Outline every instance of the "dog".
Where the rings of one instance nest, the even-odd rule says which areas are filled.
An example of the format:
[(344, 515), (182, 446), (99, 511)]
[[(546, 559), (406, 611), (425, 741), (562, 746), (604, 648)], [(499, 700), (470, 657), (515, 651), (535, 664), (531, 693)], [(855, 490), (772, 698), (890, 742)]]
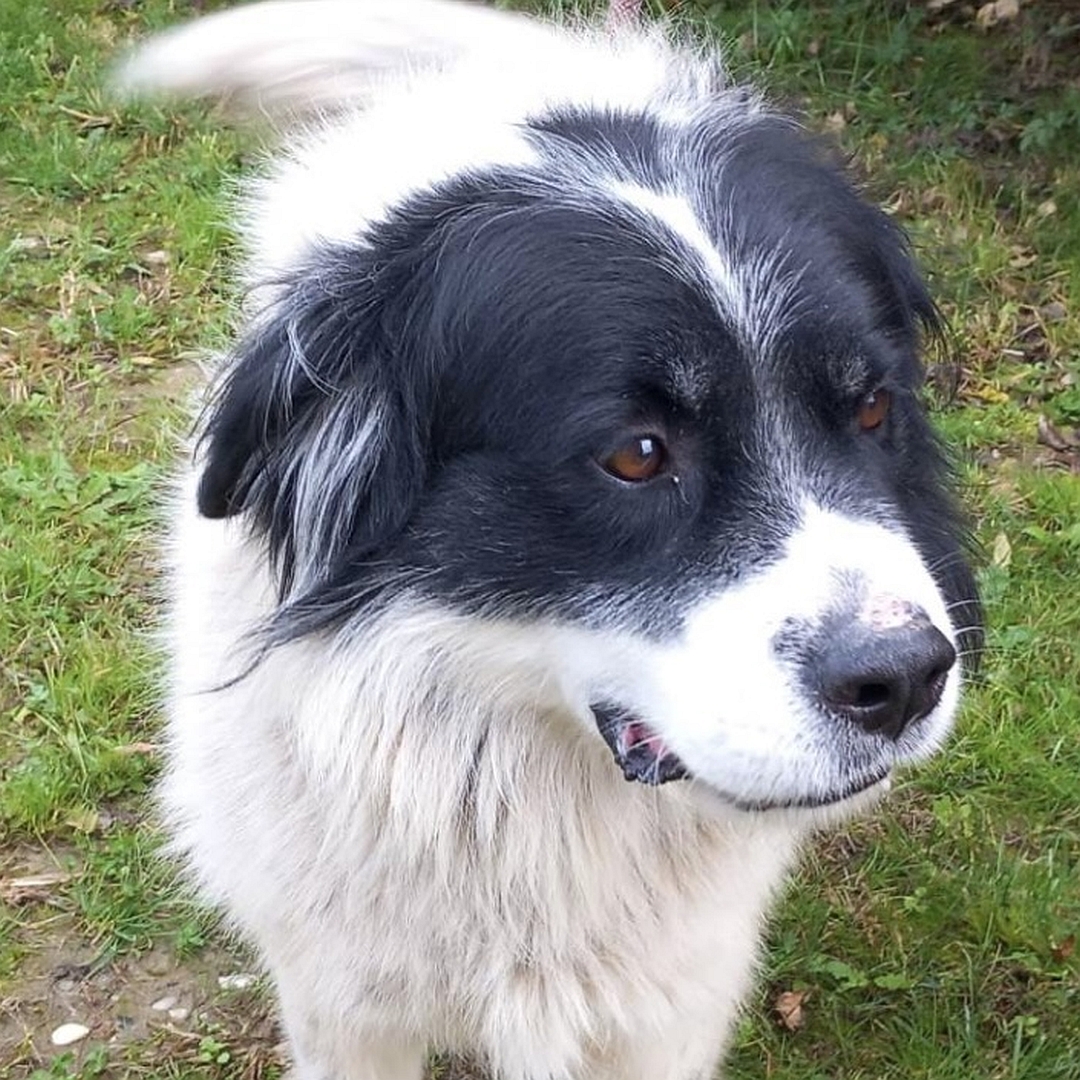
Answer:
[(552, 26), (505, 12), (434, 0), (280, 0), (217, 13), (144, 44), (120, 73), (128, 89), (211, 95), (275, 128), (279, 148), (247, 186), (239, 207), (245, 297), (236, 335), (207, 396), (170, 518), (168, 757), (160, 798), (173, 846), (202, 892), (258, 950), (273, 981), (300, 1080), (418, 1080), (430, 1047), (469, 1054), (505, 1080), (693, 1080), (711, 1075), (752, 977), (763, 916), (807, 834), (873, 805), (896, 770), (940, 748), (961, 698), (961, 658), (978, 649), (980, 609), (945, 457), (920, 403), (921, 347), (940, 322), (899, 227), (863, 199), (827, 150), (749, 88), (730, 83), (717, 56), (649, 26)]

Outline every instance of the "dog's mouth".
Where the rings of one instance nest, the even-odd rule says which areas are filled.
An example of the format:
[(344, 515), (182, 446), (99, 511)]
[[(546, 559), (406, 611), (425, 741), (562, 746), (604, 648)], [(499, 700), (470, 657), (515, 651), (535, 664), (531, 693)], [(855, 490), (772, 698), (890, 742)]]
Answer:
[[(598, 729), (626, 780), (655, 786), (676, 780), (693, 779), (692, 773), (659, 733), (639, 717), (619, 706), (603, 703), (590, 705)], [(824, 809), (860, 795), (882, 783), (890, 774), (888, 767), (867, 772), (826, 793), (785, 798), (755, 800), (726, 793), (709, 784), (709, 790), (735, 808), (752, 813), (783, 810), (805, 810)]]
[(619, 707), (606, 704), (593, 704), (591, 710), (598, 728), (626, 779), (654, 786), (676, 780), (689, 778), (691, 774), (678, 756), (670, 749), (661, 735), (639, 718)]

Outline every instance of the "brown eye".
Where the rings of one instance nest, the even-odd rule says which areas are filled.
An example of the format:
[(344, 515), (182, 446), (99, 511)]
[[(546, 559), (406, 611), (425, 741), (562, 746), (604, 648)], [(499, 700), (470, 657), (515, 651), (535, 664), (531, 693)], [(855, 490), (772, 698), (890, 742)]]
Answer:
[(617, 448), (602, 461), (603, 468), (609, 473), (619, 479), (628, 482), (642, 482), (652, 479), (660, 473), (667, 461), (666, 448), (661, 440), (651, 435), (639, 435), (631, 438)]
[(887, 390), (882, 388), (867, 394), (860, 402), (856, 412), (857, 423), (862, 431), (871, 431), (880, 427), (886, 419), (890, 410), (892, 394)]

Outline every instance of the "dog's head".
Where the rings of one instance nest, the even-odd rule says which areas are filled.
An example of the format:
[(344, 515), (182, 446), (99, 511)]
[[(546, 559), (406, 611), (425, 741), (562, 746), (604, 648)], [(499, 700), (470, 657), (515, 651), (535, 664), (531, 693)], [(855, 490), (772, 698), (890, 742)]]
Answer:
[(205, 419), (198, 507), (209, 518), (242, 515), (269, 555), (280, 589), (280, 606), (267, 632), (273, 642), (358, 625), (405, 593), (474, 619), (532, 627), (568, 710), (592, 725), (628, 778), (654, 783), (692, 775), (735, 806), (820, 806), (844, 800), (940, 744), (959, 701), (959, 656), (978, 645), (978, 605), (941, 453), (920, 404), (920, 338), (936, 329), (936, 313), (896, 226), (861, 198), (810, 138), (729, 90), (697, 88), (698, 97), (680, 110), (561, 104), (530, 112), (513, 130), (522, 153), (413, 187), (350, 236), (311, 242), (276, 279), (269, 303), (240, 342)]

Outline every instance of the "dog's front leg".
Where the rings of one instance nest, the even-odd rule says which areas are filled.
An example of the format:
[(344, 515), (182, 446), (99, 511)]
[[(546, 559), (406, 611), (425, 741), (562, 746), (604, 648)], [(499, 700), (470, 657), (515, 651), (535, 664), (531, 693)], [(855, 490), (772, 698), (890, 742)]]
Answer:
[(582, 1080), (707, 1080), (715, 1075), (724, 1049), (726, 1026), (720, 1018), (697, 1025), (688, 1025), (683, 1029), (659, 1035), (652, 1034), (632, 1039), (627, 1038), (607, 1047), (590, 1062)]
[(349, 1017), (329, 1016), (317, 1011), (313, 1002), (282, 991), (280, 1005), (294, 1066), (287, 1080), (421, 1080), (427, 1055), (427, 1047), (400, 1031), (374, 1027), (358, 1018), (354, 1026)]

